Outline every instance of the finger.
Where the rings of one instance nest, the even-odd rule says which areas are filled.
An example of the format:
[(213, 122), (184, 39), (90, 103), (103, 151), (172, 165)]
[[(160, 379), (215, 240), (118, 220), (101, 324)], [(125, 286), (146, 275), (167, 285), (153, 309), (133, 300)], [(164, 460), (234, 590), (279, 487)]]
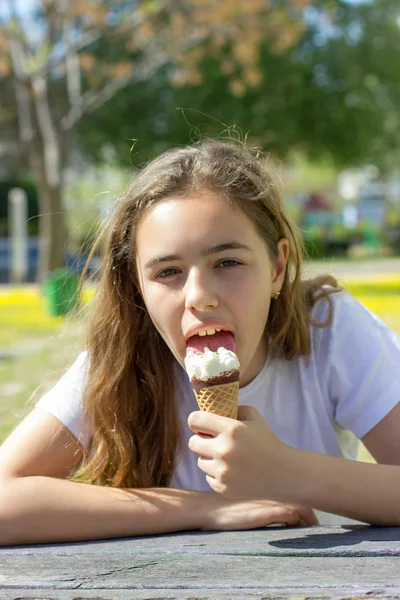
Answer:
[(287, 525), (293, 526), (297, 526), (301, 525), (301, 520), (300, 513), (295, 509), (291, 507), (286, 507), (282, 505), (273, 508), (270, 516), (270, 524), (275, 523), (283, 523)]
[(214, 438), (210, 437), (203, 437), (200, 435), (194, 435), (189, 439), (188, 446), (191, 451), (205, 458), (209, 458), (209, 459), (213, 458), (213, 442)]
[(222, 493), (225, 488), (221, 483), (215, 476), (214, 470), (215, 468), (215, 464), (213, 460), (206, 459), (202, 457), (199, 457), (198, 462), (198, 466), (201, 471), (205, 474), (205, 478), (208, 484), (214, 491), (218, 493)]
[(319, 521), (315, 513), (312, 509), (299, 508), (300, 517), (302, 522), (303, 527), (304, 526), (310, 526), (319, 525)]
[(199, 469), (207, 475), (215, 479), (215, 475), (214, 471), (215, 467), (214, 461), (205, 457), (200, 456), (197, 462)]
[(317, 525), (318, 524), (318, 520), (313, 510), (308, 508), (303, 507), (299, 506), (301, 507), (293, 507), (298, 510), (300, 517), (302, 527), (303, 526)]
[(218, 492), (217, 485), (217, 480), (213, 477), (207, 474), (205, 478), (209, 486), (216, 492)]
[(214, 437), (223, 432), (227, 427), (232, 425), (232, 419), (204, 411), (195, 411), (189, 415), (188, 420), (189, 428), (195, 433), (199, 433), (208, 434)]

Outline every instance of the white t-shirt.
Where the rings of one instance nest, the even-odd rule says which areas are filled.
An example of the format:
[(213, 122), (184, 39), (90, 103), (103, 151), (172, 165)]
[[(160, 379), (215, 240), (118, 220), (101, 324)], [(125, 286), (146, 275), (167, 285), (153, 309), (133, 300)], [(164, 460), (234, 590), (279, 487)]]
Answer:
[[(400, 400), (400, 338), (369, 310), (344, 291), (331, 296), (334, 306), (333, 323), (321, 329), (310, 325), (312, 351), (310, 356), (297, 357), (290, 360), (268, 358), (262, 370), (252, 382), (239, 390), (239, 405), (249, 405), (255, 407), (280, 439), (286, 444), (301, 449), (356, 460), (359, 448), (359, 440), (386, 416)], [(82, 353), (58, 383), (38, 402), (38, 406), (52, 413), (85, 445), (90, 437), (90, 431), (82, 416), (81, 399), (87, 368), (86, 353)], [(176, 362), (177, 383), (177, 400), (182, 431), (182, 446), (178, 452), (171, 487), (204, 491), (210, 491), (203, 472), (197, 467), (197, 456), (188, 449), (187, 443), (192, 434), (187, 425), (187, 416), (198, 408), (189, 380), (183, 368)], [(348, 519), (318, 512), (321, 525), (354, 522)], [(313, 316), (319, 321), (324, 321), (329, 309), (327, 301), (322, 300), (313, 308)]]

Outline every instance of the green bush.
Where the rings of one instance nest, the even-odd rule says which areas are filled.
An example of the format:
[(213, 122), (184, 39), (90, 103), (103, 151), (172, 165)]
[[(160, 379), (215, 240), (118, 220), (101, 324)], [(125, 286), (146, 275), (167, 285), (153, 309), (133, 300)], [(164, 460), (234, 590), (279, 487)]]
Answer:
[(327, 253), (327, 249), (325, 241), (321, 238), (316, 238), (312, 239), (310, 238), (306, 238), (302, 241), (304, 242), (304, 247), (307, 258), (317, 260), (325, 257)]

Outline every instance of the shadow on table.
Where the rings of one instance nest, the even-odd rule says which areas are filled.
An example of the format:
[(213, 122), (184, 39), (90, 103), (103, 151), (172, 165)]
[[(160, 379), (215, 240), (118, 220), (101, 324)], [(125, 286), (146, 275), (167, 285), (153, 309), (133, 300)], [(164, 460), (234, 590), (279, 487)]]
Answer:
[(356, 525), (342, 526), (347, 532), (341, 533), (334, 532), (330, 533), (311, 533), (305, 536), (303, 531), (302, 536), (274, 541), (270, 541), (268, 545), (283, 549), (323, 549), (340, 546), (348, 546), (357, 545), (363, 542), (391, 542), (400, 541), (400, 527), (368, 527)]

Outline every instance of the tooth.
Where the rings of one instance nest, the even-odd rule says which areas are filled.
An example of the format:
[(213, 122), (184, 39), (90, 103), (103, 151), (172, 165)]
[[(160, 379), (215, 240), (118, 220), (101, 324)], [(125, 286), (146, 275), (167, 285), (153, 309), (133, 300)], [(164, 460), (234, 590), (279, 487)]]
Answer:
[(214, 335), (216, 331), (215, 329), (207, 329), (206, 332), (207, 335)]
[(220, 328), (216, 328), (215, 330), (216, 332), (220, 332), (222, 330)]
[(205, 336), (207, 335), (206, 331), (202, 330), (204, 331), (199, 331), (198, 334), (200, 336)]

